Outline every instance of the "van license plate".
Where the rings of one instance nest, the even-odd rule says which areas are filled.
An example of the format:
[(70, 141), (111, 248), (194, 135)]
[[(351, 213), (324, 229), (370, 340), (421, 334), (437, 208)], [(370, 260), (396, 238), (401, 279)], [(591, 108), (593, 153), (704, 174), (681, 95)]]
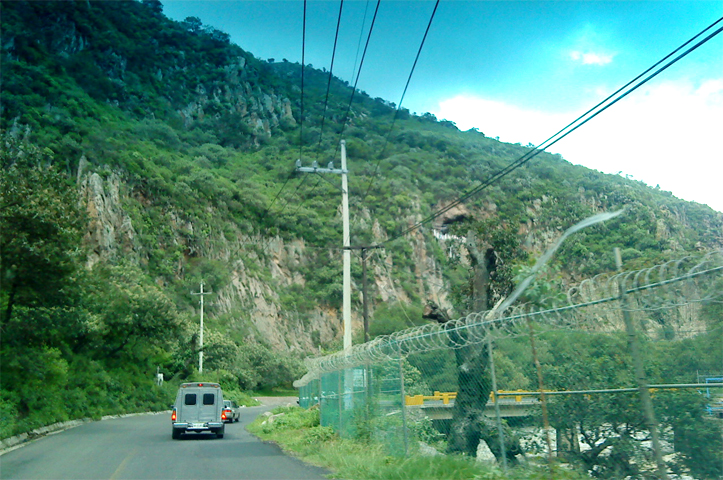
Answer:
[(203, 428), (204, 426), (204, 424), (202, 423), (192, 423), (191, 426), (193, 428)]

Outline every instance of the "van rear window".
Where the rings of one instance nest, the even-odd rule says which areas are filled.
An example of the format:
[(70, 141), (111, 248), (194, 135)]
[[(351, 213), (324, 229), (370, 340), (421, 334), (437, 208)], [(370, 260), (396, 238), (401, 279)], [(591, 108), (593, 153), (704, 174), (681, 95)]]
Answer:
[(205, 393), (203, 396), (203, 405), (213, 405), (215, 402), (215, 394), (213, 393)]
[(184, 395), (186, 396), (184, 401), (185, 405), (196, 405), (197, 401), (197, 397), (195, 393), (188, 393)]

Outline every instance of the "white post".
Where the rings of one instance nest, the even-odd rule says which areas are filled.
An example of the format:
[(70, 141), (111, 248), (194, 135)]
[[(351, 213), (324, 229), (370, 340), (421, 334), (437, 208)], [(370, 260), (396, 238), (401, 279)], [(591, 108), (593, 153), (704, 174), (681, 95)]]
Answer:
[(342, 205), (343, 227), (343, 307), (342, 311), (343, 319), (343, 345), (345, 352), (352, 347), (351, 304), (351, 298), (350, 247), (350, 237), (349, 214), (347, 170), (345, 141), (341, 139), (341, 159), (342, 181)]
[(200, 325), (199, 348), (199, 373), (203, 373), (203, 356), (204, 334), (204, 296), (209, 294), (212, 292), (204, 292), (204, 286), (203, 281), (200, 285), (200, 292), (197, 293), (191, 292), (192, 295), (200, 295)]
[(201, 283), (200, 288), (200, 339), (199, 362), (199, 373), (203, 373), (203, 357), (204, 335), (204, 300), (203, 283)]
[(351, 257), (349, 215), (347, 170), (345, 141), (341, 139), (341, 169), (333, 169), (333, 162), (329, 163), (327, 168), (319, 167), (318, 163), (314, 161), (311, 167), (303, 167), (300, 159), (296, 159), (296, 171), (306, 173), (333, 173), (342, 175), (342, 206), (343, 228), (343, 302), (342, 310), (343, 326), (343, 346), (345, 351), (350, 350), (352, 343), (351, 312), (351, 278), (350, 261)]

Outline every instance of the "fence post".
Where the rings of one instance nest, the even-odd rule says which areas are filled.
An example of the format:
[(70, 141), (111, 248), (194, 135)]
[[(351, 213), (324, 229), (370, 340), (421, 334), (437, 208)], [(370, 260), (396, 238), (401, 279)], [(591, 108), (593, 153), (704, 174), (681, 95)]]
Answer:
[[(647, 427), (650, 431), (653, 447), (653, 452), (658, 469), (658, 473), (661, 480), (668, 480), (667, 467), (662, 457), (661, 448), (657, 425), (653, 410), (652, 402), (641, 358), (635, 329), (630, 312), (627, 307), (626, 293), (624, 283), (620, 282), (619, 287), (621, 307), (627, 335), (629, 349), (633, 360), (639, 392)], [(622, 272), (622, 260), (619, 247), (615, 247), (614, 251), (617, 270)]]
[(488, 350), (490, 370), (492, 382), (492, 386), (498, 433), (503, 465), (503, 471), (507, 474), (507, 461), (503, 427), (502, 425), (501, 414), (498, 401), (498, 393), (494, 361), (491, 336), (488, 330), (487, 336)]
[(365, 407), (365, 420), (368, 427), (371, 423), (371, 418), (372, 392), (370, 364), (368, 360), (365, 363), (364, 372), (365, 376), (364, 380), (365, 388), (365, 395), (364, 399)]
[(534, 330), (532, 322), (528, 316), (527, 320), (530, 336), (531, 349), (534, 363), (536, 368), (540, 395), (543, 418), (543, 423), (548, 453), (548, 462), (551, 468), (553, 466), (552, 445), (550, 434), (550, 427), (546, 396), (544, 390), (544, 386), (541, 365), (537, 353), (534, 337)]
[(404, 452), (405, 458), (408, 454), (408, 436), (406, 420), (406, 398), (404, 383), (404, 378), (403, 367), (404, 357), (400, 356), (399, 360), (399, 364), (401, 399), (402, 426), (403, 431), (404, 445)]
[(342, 374), (343, 370), (337, 370), (338, 380), (338, 390), (337, 388), (338, 404), (339, 417), (338, 432), (340, 437), (344, 438), (342, 429), (343, 421), (343, 389)]

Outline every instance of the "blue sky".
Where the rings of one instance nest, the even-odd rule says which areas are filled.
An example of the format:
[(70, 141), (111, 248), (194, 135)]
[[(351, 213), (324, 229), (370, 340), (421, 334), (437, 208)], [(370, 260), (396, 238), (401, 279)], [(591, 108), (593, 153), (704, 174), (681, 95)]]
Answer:
[[(403, 105), (416, 113), (429, 112), (455, 122), (461, 129), (478, 128), (487, 135), (511, 142), (538, 144), (722, 16), (723, 1), (686, 1), (473, 1), (441, 0)], [(723, 78), (723, 32), (549, 150), (573, 162), (608, 173), (620, 172), (684, 199), (704, 203), (723, 212)], [(220, 1), (164, 0), (164, 14), (179, 21), (191, 15), (231, 35), (231, 40), (258, 57), (301, 61), (303, 1), (224, 0)], [(434, 6), (434, 1), (382, 0), (358, 86), (372, 96), (398, 103)], [(377, 1), (345, 0), (333, 74), (353, 84), (354, 74)], [(332, 0), (308, 0), (305, 63), (329, 69), (340, 2)]]

